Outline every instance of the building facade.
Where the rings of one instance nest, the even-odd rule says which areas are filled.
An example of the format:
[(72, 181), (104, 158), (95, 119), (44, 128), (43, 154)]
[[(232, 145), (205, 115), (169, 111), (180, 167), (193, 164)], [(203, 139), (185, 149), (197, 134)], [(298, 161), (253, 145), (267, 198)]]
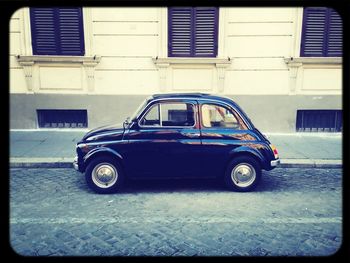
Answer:
[(93, 127), (122, 121), (134, 111), (144, 98), (154, 93), (175, 92), (200, 92), (220, 94), (233, 98), (246, 112), (256, 126), (266, 132), (324, 131), (328, 132), (341, 131), (342, 101), (342, 22), (338, 12), (329, 8), (305, 8), (301, 7), (281, 8), (190, 7), (180, 8), (153, 7), (137, 8), (115, 7), (111, 8), (93, 7), (75, 8), (23, 8), (16, 11), (10, 21), (10, 129), (17, 129)]

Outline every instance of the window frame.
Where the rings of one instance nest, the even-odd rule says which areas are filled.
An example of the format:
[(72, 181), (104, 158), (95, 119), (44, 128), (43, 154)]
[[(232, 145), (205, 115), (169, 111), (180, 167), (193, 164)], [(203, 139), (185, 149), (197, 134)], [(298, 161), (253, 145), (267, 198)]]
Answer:
[[(295, 126), (295, 131), (299, 133), (318, 132), (326, 132), (335, 133), (343, 131), (343, 113), (342, 109), (297, 109), (296, 113)], [(312, 116), (313, 122), (311, 123), (307, 121), (311, 119), (310, 116)], [(334, 125), (330, 125), (326, 127), (325, 123), (330, 124), (328, 123), (333, 123)], [(324, 115), (328, 115), (329, 119)]]
[(218, 56), (218, 52), (219, 44), (218, 45), (219, 37), (219, 7), (211, 6), (209, 7), (215, 9), (214, 30), (214, 36), (213, 34), (214, 42), (214, 50), (213, 54), (207, 55), (195, 55), (195, 17), (196, 9), (202, 7), (198, 6), (193, 6), (191, 7), (185, 7), (187, 8), (191, 8), (191, 29), (190, 34), (191, 32), (190, 45), (191, 45), (190, 50), (190, 55), (179, 55), (173, 54), (172, 47), (171, 42), (172, 44), (172, 32), (173, 30), (171, 26), (172, 24), (172, 9), (179, 8), (186, 8), (184, 7), (169, 7), (167, 8), (168, 12), (168, 22), (167, 33), (168, 35), (167, 42), (168, 50), (167, 48), (168, 53), (168, 57), (173, 58), (215, 58)]
[(62, 48), (61, 39), (59, 35), (60, 30), (59, 29), (61, 24), (59, 19), (60, 15), (60, 8), (63, 9), (66, 7), (43, 7), (46, 9), (52, 9), (53, 13), (53, 24), (55, 39), (56, 50), (55, 54), (43, 54), (40, 52), (38, 52), (37, 41), (37, 37), (36, 37), (38, 33), (36, 28), (34, 29), (34, 9), (40, 9), (40, 7), (29, 7), (30, 32), (31, 36), (32, 56), (65, 56), (74, 57), (85, 56), (86, 54), (84, 22), (83, 7), (79, 6), (77, 7), (67, 7), (73, 9), (78, 9), (79, 14), (78, 21), (79, 19), (78, 29), (80, 33), (79, 44), (80, 52), (75, 54), (66, 54), (62, 52)]
[[(188, 129), (197, 127), (196, 126), (197, 121), (196, 114), (196, 104), (192, 102), (174, 101), (157, 101), (156, 103), (150, 104), (143, 114), (138, 118), (138, 126), (141, 128), (168, 128), (166, 129), (173, 128), (181, 128), (183, 129), (188, 128)], [(162, 126), (161, 105), (162, 104), (188, 104), (192, 106), (193, 110), (193, 114), (194, 124), (191, 126)], [(159, 112), (159, 116), (160, 126), (146, 125), (142, 125), (141, 122), (143, 119), (153, 107), (157, 106), (158, 104), (159, 106), (158, 110)]]
[[(199, 105), (200, 110), (199, 111), (200, 125), (201, 129), (205, 130), (208, 129), (228, 129), (236, 131), (240, 131), (249, 130), (249, 128), (248, 126), (237, 111), (233, 108), (231, 106), (223, 105), (219, 103), (213, 102), (204, 102)], [(234, 116), (237, 120), (241, 128), (239, 129), (237, 129), (233, 127), (208, 127), (204, 126), (203, 122), (202, 113), (202, 107), (205, 105), (211, 105), (218, 106), (230, 111)]]
[[(36, 109), (37, 123), (37, 128), (42, 129), (52, 129), (73, 128), (71, 129), (80, 128), (88, 128), (88, 114), (87, 109), (47, 109), (43, 108), (45, 109)], [(69, 114), (71, 118), (70, 120), (74, 119), (78, 119), (78, 117), (82, 117), (82, 122), (76, 122), (74, 121), (68, 122), (67, 119), (63, 119), (68, 115), (67, 113), (69, 113)], [(74, 127), (71, 125), (75, 124), (79, 124), (80, 123), (84, 124), (82, 126), (78, 126), (78, 125)], [(58, 127), (55, 127), (51, 126), (52, 123), (56, 123)], [(49, 119), (53, 120), (55, 119), (59, 121), (44, 121)], [(69, 123), (69, 127), (66, 127), (65, 123)], [(57, 115), (55, 117), (48, 115), (51, 114)], [(70, 115), (75, 114), (75, 118)], [(49, 126), (45, 125), (49, 123)], [(62, 126), (59, 125), (62, 124)]]

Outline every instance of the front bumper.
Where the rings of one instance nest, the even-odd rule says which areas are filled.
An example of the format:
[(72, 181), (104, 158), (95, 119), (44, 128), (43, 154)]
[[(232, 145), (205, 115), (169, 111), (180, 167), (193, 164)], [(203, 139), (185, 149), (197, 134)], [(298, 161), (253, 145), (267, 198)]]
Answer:
[(80, 171), (79, 169), (78, 158), (77, 156), (76, 156), (73, 161), (73, 166), (75, 170)]
[(273, 160), (270, 162), (270, 166), (273, 167), (275, 167), (280, 164), (280, 159), (276, 159), (278, 160)]

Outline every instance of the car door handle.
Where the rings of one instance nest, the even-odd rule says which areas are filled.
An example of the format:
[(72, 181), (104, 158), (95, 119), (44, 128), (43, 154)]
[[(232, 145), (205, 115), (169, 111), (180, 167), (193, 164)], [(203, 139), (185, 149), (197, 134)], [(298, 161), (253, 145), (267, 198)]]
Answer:
[(193, 138), (197, 138), (200, 137), (200, 133), (185, 132), (180, 133), (184, 136)]

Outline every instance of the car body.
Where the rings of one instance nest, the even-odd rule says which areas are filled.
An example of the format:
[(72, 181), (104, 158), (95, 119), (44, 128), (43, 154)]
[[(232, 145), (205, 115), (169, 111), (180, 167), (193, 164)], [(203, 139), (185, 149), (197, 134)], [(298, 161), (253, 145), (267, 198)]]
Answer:
[(136, 179), (141, 178), (163, 178), (167, 177), (188, 178), (199, 178), (210, 177), (223, 178), (230, 189), (240, 191), (249, 191), (255, 188), (261, 176), (261, 170), (270, 170), (276, 167), (280, 161), (276, 149), (262, 133), (257, 129), (239, 106), (231, 98), (201, 93), (178, 93), (176, 94), (158, 94), (147, 97), (133, 115), (121, 124), (105, 126), (89, 131), (76, 146), (77, 155), (73, 163), (75, 169), (85, 174), (86, 181), (91, 188), (98, 193), (111, 193), (119, 190), (125, 177)]

